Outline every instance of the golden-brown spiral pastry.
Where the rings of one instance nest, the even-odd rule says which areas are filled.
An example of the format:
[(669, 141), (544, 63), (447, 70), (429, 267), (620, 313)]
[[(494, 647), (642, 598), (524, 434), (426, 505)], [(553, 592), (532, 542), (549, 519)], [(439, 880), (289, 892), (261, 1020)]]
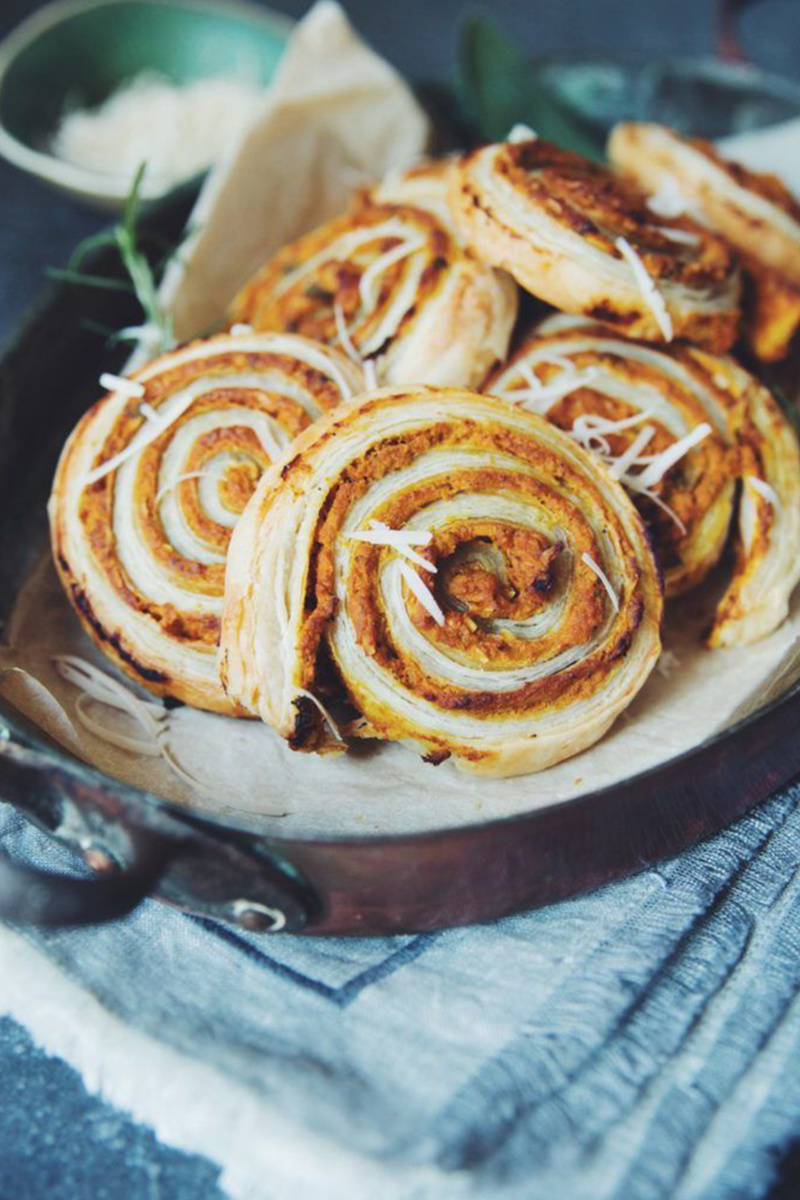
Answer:
[(657, 197), (668, 187), (678, 198), (683, 197), (693, 213), (722, 235), (740, 252), (779, 272), (784, 278), (800, 287), (800, 206), (786, 186), (774, 175), (753, 172), (722, 157), (709, 142), (682, 136), (668, 127), (649, 123), (630, 122), (617, 125), (610, 136), (608, 151), (611, 160), (642, 187)]
[(753, 354), (763, 363), (776, 363), (787, 357), (800, 327), (800, 289), (775, 270), (764, 266), (752, 258), (745, 258), (743, 262), (744, 296), (744, 331), (747, 342)]
[(118, 667), (149, 690), (208, 710), (235, 711), (221, 689), (216, 662), (226, 556), (231, 532), (265, 468), (309, 422), (361, 390), (364, 378), (354, 364), (336, 351), (292, 335), (224, 335), (191, 344), (159, 358), (127, 380), (109, 381), (114, 389), (86, 412), (67, 442), (57, 470), (49, 507), (54, 557), (59, 575), (88, 635)]
[(709, 640), (711, 646), (745, 644), (769, 633), (786, 618), (789, 599), (800, 574), (800, 454), (793, 429), (769, 390), (731, 359), (689, 347), (659, 348), (620, 337), (606, 328), (574, 317), (556, 316), (543, 322), (486, 384), (486, 390), (530, 407), (598, 453), (630, 492), (650, 527), (669, 596), (681, 594), (701, 582), (722, 556), (738, 495), (739, 523), (735, 566), (729, 588), (719, 605)]
[(450, 233), (460, 240), (460, 234), (454, 222), (449, 202), (451, 176), (456, 160), (452, 158), (423, 160), (410, 168), (391, 172), (375, 185), (363, 192), (365, 203), (408, 206), (431, 212)]
[(745, 335), (754, 354), (765, 363), (785, 358), (800, 324), (800, 206), (786, 186), (774, 175), (753, 172), (722, 157), (708, 141), (685, 137), (662, 125), (631, 122), (616, 126), (609, 141), (609, 157), (632, 181), (653, 194), (650, 204), (656, 211), (688, 211), (698, 220), (724, 237), (742, 257), (745, 286)]
[(732, 345), (737, 335), (739, 283), (734, 259), (724, 242), (691, 222), (656, 219), (647, 208), (643, 196), (602, 167), (544, 141), (537, 139), (486, 146), (465, 155), (455, 171), (450, 196), (454, 217), (467, 242), (482, 259), (510, 272), (527, 291), (566, 312), (584, 314), (616, 327), (629, 336), (660, 342), (685, 337), (712, 350), (724, 351)]
[(373, 363), (378, 381), (389, 383), (429, 382), (434, 384), (473, 386), (506, 353), (517, 312), (517, 289), (510, 278), (477, 261), (461, 246), (445, 216), (438, 168), (432, 168), (409, 191), (409, 202), (389, 202), (393, 187), (403, 192), (403, 176), (387, 182), (384, 201), (378, 203), (361, 193), (347, 214), (320, 227), (281, 250), (240, 293), (233, 307), (233, 318), (259, 329), (289, 330), (345, 347), (352, 356)]
[[(367, 393), (304, 433), (286, 458), (265, 474), (231, 541), (220, 662), (225, 686), (235, 704), (258, 714), (297, 750), (341, 750), (343, 734), (406, 742), (435, 763), (451, 757), (461, 768), (496, 777), (537, 771), (578, 752), (599, 739), (643, 685), (660, 652), (661, 585), (641, 520), (622, 488), (592, 456), (553, 426), (515, 405), (467, 391), (418, 387)], [(339, 699), (361, 715), (345, 730), (337, 730), (327, 709)]]

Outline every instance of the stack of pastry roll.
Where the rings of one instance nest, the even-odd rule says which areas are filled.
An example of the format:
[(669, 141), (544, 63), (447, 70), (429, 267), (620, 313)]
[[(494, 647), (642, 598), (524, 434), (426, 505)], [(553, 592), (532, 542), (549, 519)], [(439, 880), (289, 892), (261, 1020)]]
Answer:
[[(661, 651), (663, 601), (700, 585), (719, 562), (733, 529), (734, 559), (707, 638), (711, 647), (744, 645), (768, 634), (784, 619), (800, 570), (800, 454), (793, 428), (768, 389), (727, 354), (739, 336), (743, 230), (771, 205), (775, 237), (758, 238), (757, 261), (784, 302), (800, 280), (795, 208), (774, 189), (723, 167), (710, 152), (691, 151), (748, 197), (731, 216), (729, 195), (712, 202), (700, 171), (688, 211), (657, 211), (646, 195), (676, 170), (657, 154), (631, 154), (630, 130), (617, 131), (611, 149), (627, 178), (522, 132), (506, 142), (396, 174), (355, 195), (347, 212), (280, 250), (241, 291), (231, 310), (232, 332), (176, 350), (112, 389), (79, 424), (62, 455), (50, 507), (54, 549), (60, 576), (90, 636), (128, 674), (157, 693), (234, 715), (259, 716), (298, 751), (337, 752), (359, 737), (406, 743), (428, 759), (495, 776), (537, 771), (583, 750), (601, 737), (643, 686)], [(560, 311), (519, 336), (509, 356), (520, 288)], [(760, 331), (774, 348), (776, 306)]]
[(232, 532), (263, 471), (307, 425), (363, 388), (362, 372), (344, 354), (293, 335), (251, 334), (219, 336), (193, 343), (157, 359), (129, 378), (107, 379), (112, 389), (85, 414), (65, 445), (54, 482), (49, 508), (54, 559), (64, 587), (88, 635), (123, 672), (154, 693), (209, 710), (236, 712), (221, 686), (216, 662), (227, 550)]
[(631, 179), (652, 194), (650, 206), (653, 211), (672, 214), (687, 212), (725, 238), (742, 260), (746, 279), (746, 331), (752, 350), (759, 359), (769, 362), (786, 357), (800, 322), (800, 205), (777, 176), (753, 172), (724, 158), (706, 141), (685, 137), (668, 128), (650, 123), (623, 123), (614, 129), (609, 144), (609, 158)]

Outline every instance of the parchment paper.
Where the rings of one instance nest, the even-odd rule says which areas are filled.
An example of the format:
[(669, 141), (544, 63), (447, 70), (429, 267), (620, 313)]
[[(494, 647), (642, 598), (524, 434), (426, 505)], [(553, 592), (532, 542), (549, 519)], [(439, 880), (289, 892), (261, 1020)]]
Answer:
[[(66, 601), (47, 554), (21, 595), (7, 633), (8, 649), (0, 653), (0, 666), (17, 668), (0, 680), (3, 693), (55, 738), (112, 776), (186, 804), (251, 818), (250, 823), (282, 835), (393, 833), (469, 824), (481, 819), (510, 815), (574, 797), (653, 766), (691, 748), (761, 704), (800, 674), (800, 592), (796, 596), (790, 620), (771, 637), (748, 649), (708, 651), (700, 648), (699, 635), (711, 612), (713, 585), (694, 593), (669, 612), (666, 663), (674, 655), (678, 662), (665, 674), (657, 668), (638, 697), (603, 741), (588, 751), (538, 775), (506, 780), (474, 779), (447, 763), (433, 767), (402, 746), (383, 746), (346, 755), (318, 757), (291, 752), (274, 733), (258, 721), (234, 720), (179, 707), (169, 714), (171, 747), (178, 761), (203, 780), (202, 794), (187, 788), (162, 761), (116, 750), (82, 729), (75, 716), (76, 690), (59, 677), (51, 662), (53, 654), (77, 653), (113, 675), (110, 664), (90, 646)], [(110, 710), (98, 705), (96, 711), (106, 725), (114, 723)]]
[[(110, 775), (182, 803), (244, 819), (253, 826), (288, 836), (315, 836), (416, 831), (474, 823), (570, 799), (660, 763), (695, 746), (781, 692), (800, 675), (800, 592), (786, 624), (768, 639), (748, 649), (707, 651), (700, 646), (700, 632), (709, 622), (719, 578), (668, 611), (666, 671), (656, 670), (637, 699), (603, 741), (583, 754), (539, 775), (500, 781), (474, 779), (447, 763), (434, 768), (403, 747), (389, 746), (321, 758), (293, 753), (261, 722), (234, 720), (180, 708), (169, 713), (169, 743), (177, 761), (203, 781), (200, 791), (189, 787), (161, 760), (114, 749), (82, 728), (75, 714), (76, 689), (59, 677), (52, 664), (53, 654), (78, 654), (113, 674), (113, 670), (84, 637), (59, 585), (47, 554), (21, 594), (0, 652), (0, 691), (60, 742)], [(165, 283), (165, 295), (175, 312), (179, 337), (189, 336), (218, 321), (237, 288), (276, 247), (344, 207), (355, 170), (375, 174), (412, 160), (424, 147), (427, 123), (406, 85), (354, 35), (339, 7), (327, 2), (318, 5), (298, 27), (254, 125), (230, 159), (208, 180), (193, 218), (194, 237)], [(102, 705), (97, 712), (107, 726), (119, 718)], [(785, 137), (776, 140), (785, 160)]]
[(391, 66), (359, 40), (338, 4), (323, 0), (295, 27), (276, 74), (250, 127), (206, 181), (189, 222), (190, 237), (168, 271), (162, 287), (162, 299), (172, 312), (178, 341), (200, 334), (217, 324), (241, 286), (281, 246), (343, 210), (354, 186), (406, 165), (422, 154), (429, 137), (429, 123), (409, 88)]

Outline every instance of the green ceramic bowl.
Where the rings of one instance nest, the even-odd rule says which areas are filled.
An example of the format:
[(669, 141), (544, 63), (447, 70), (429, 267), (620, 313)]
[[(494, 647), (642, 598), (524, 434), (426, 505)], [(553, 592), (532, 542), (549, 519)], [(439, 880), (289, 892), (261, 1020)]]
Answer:
[(74, 196), (103, 207), (116, 207), (124, 200), (130, 181), (73, 166), (55, 157), (48, 149), (53, 131), (67, 108), (97, 105), (125, 82), (147, 69), (176, 82), (187, 82), (211, 75), (239, 75), (267, 83), (273, 75), (293, 24), (287, 17), (235, 0), (59, 0), (38, 11), (14, 30), (0, 45), (0, 154), (19, 167)]

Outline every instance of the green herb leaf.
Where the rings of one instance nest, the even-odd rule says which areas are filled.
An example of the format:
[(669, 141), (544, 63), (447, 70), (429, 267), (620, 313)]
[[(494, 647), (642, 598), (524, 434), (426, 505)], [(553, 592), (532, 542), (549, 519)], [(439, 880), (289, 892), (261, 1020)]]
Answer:
[[(143, 163), (137, 171), (124, 206), (120, 223), (109, 230), (100, 232), (86, 239), (76, 248), (66, 268), (50, 268), (47, 273), (53, 278), (73, 284), (135, 294), (144, 314), (146, 328), (154, 333), (153, 348), (158, 353), (175, 345), (171, 315), (164, 311), (159, 300), (157, 279), (148, 259), (139, 244), (137, 228), (141, 205), (141, 186), (147, 165)], [(110, 246), (116, 246), (130, 282), (86, 273), (79, 270), (80, 264), (91, 251)], [(130, 340), (125, 331), (120, 331), (119, 340)]]
[(459, 48), (459, 93), (467, 115), (482, 140), (501, 141), (516, 123), (527, 123), (543, 138), (593, 159), (603, 158), (603, 146), (568, 109), (552, 88), (546, 84), (541, 69), (529, 59), (492, 19), (485, 15), (473, 14), (463, 22)]
[(140, 190), (146, 167), (144, 162), (137, 172), (123, 210), (122, 222), (113, 230), (120, 254), (146, 318), (146, 323), (158, 332), (159, 349), (166, 351), (174, 342), (171, 316), (162, 309), (159, 298), (157, 284), (150, 264), (144, 253), (139, 249), (137, 237), (137, 225), (140, 208)]
[(46, 267), (46, 275), (53, 279), (75, 285), (134, 294), (134, 288), (132, 284), (121, 280), (103, 276), (93, 275), (68, 268)]
[(115, 244), (115, 235), (113, 230), (104, 230), (84, 239), (73, 252), (67, 264), (68, 269), (76, 271), (87, 255), (96, 249), (100, 249)]

